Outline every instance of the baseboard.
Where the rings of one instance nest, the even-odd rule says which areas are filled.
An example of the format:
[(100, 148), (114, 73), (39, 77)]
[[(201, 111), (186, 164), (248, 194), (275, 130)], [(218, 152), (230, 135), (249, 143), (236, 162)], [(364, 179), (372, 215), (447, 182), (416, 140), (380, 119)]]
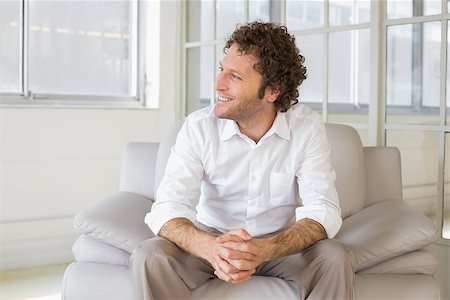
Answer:
[(57, 236), (42, 238), (8, 241), (0, 241), (0, 271), (14, 269), (27, 268), (48, 265), (58, 264), (73, 261), (73, 257), (71, 249), (74, 242), (77, 239), (78, 235), (70, 234), (72, 235)]

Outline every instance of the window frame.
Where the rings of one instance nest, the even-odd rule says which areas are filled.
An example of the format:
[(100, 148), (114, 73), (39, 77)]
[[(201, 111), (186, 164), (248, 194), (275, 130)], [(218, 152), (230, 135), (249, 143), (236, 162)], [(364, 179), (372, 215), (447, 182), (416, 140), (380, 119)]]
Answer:
[(28, 58), (25, 54), (29, 52), (28, 45), (28, 1), (21, 0), (21, 14), (19, 19), (20, 49), (20, 78), (21, 92), (4, 92), (0, 91), (0, 107), (76, 107), (137, 108), (146, 107), (145, 83), (146, 84), (144, 53), (145, 55), (145, 25), (146, 21), (145, 4), (140, 1), (128, 1), (131, 6), (131, 36), (132, 40), (131, 63), (131, 89), (132, 93), (129, 95), (105, 94), (98, 94), (94, 95), (90, 94), (60, 93), (34, 93), (29, 90), (28, 65)]

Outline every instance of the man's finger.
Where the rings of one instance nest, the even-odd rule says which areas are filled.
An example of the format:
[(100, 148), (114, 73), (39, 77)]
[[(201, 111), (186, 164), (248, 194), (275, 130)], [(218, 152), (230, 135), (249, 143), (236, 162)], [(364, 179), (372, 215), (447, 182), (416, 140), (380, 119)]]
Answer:
[(248, 253), (253, 255), (257, 255), (256, 251), (252, 247), (250, 244), (251, 243), (239, 243), (231, 241), (227, 241), (222, 244), (224, 248), (226, 248), (232, 250)]
[(226, 234), (225, 234), (216, 238), (217, 241), (221, 243), (228, 242), (228, 241), (239, 242), (245, 242), (242, 238), (238, 236), (233, 234), (228, 233)]
[(228, 263), (235, 268), (241, 271), (250, 271), (255, 269), (256, 267), (256, 263), (252, 261), (244, 260), (229, 260)]
[(250, 253), (232, 249), (234, 248), (228, 247), (223, 247), (219, 249), (219, 252), (222, 258), (228, 261), (228, 260), (232, 259), (237, 260), (242, 260), (255, 261), (255, 255), (251, 253)]
[(239, 229), (230, 231), (229, 233), (235, 235), (239, 236), (240, 237), (244, 240), (246, 241), (250, 241), (253, 238), (245, 229), (241, 228)]
[(227, 262), (226, 260), (221, 257), (219, 257), (216, 261), (216, 265), (215, 269), (219, 269), (224, 272), (228, 274), (231, 274), (239, 272), (240, 270), (236, 268), (232, 265)]

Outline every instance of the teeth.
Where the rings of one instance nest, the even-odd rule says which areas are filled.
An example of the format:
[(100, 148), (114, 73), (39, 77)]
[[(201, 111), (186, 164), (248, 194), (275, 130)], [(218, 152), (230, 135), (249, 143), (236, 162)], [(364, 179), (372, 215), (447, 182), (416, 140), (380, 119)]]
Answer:
[(219, 95), (218, 98), (219, 101), (228, 102), (234, 100), (230, 98), (229, 98)]

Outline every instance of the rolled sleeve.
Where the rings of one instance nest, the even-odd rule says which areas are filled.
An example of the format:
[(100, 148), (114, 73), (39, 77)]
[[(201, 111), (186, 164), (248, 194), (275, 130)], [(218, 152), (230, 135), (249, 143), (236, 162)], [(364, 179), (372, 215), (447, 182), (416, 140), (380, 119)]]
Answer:
[(300, 207), (296, 209), (296, 221), (306, 218), (311, 219), (321, 224), (324, 228), (327, 234), (328, 238), (333, 238), (338, 232), (342, 224), (342, 220), (340, 214), (340, 210), (332, 206), (328, 208), (323, 205), (317, 205), (319, 206)]
[(340, 204), (335, 186), (335, 172), (331, 165), (330, 158), (330, 149), (323, 122), (320, 122), (318, 126), (311, 131), (311, 136), (305, 149), (305, 154), (296, 174), (299, 187), (299, 191), (302, 202), (302, 206), (296, 209), (296, 220), (307, 218), (311, 219), (321, 224), (324, 228), (329, 238), (333, 238), (339, 230), (342, 223)]
[(171, 203), (168, 202), (164, 203), (155, 203), (153, 207), (152, 206), (152, 211), (147, 214), (145, 218), (145, 222), (150, 228), (155, 235), (159, 235), (161, 228), (169, 221), (176, 218), (185, 218), (189, 220), (194, 223), (196, 219), (196, 215), (194, 211), (188, 207), (182, 204), (176, 203)]

